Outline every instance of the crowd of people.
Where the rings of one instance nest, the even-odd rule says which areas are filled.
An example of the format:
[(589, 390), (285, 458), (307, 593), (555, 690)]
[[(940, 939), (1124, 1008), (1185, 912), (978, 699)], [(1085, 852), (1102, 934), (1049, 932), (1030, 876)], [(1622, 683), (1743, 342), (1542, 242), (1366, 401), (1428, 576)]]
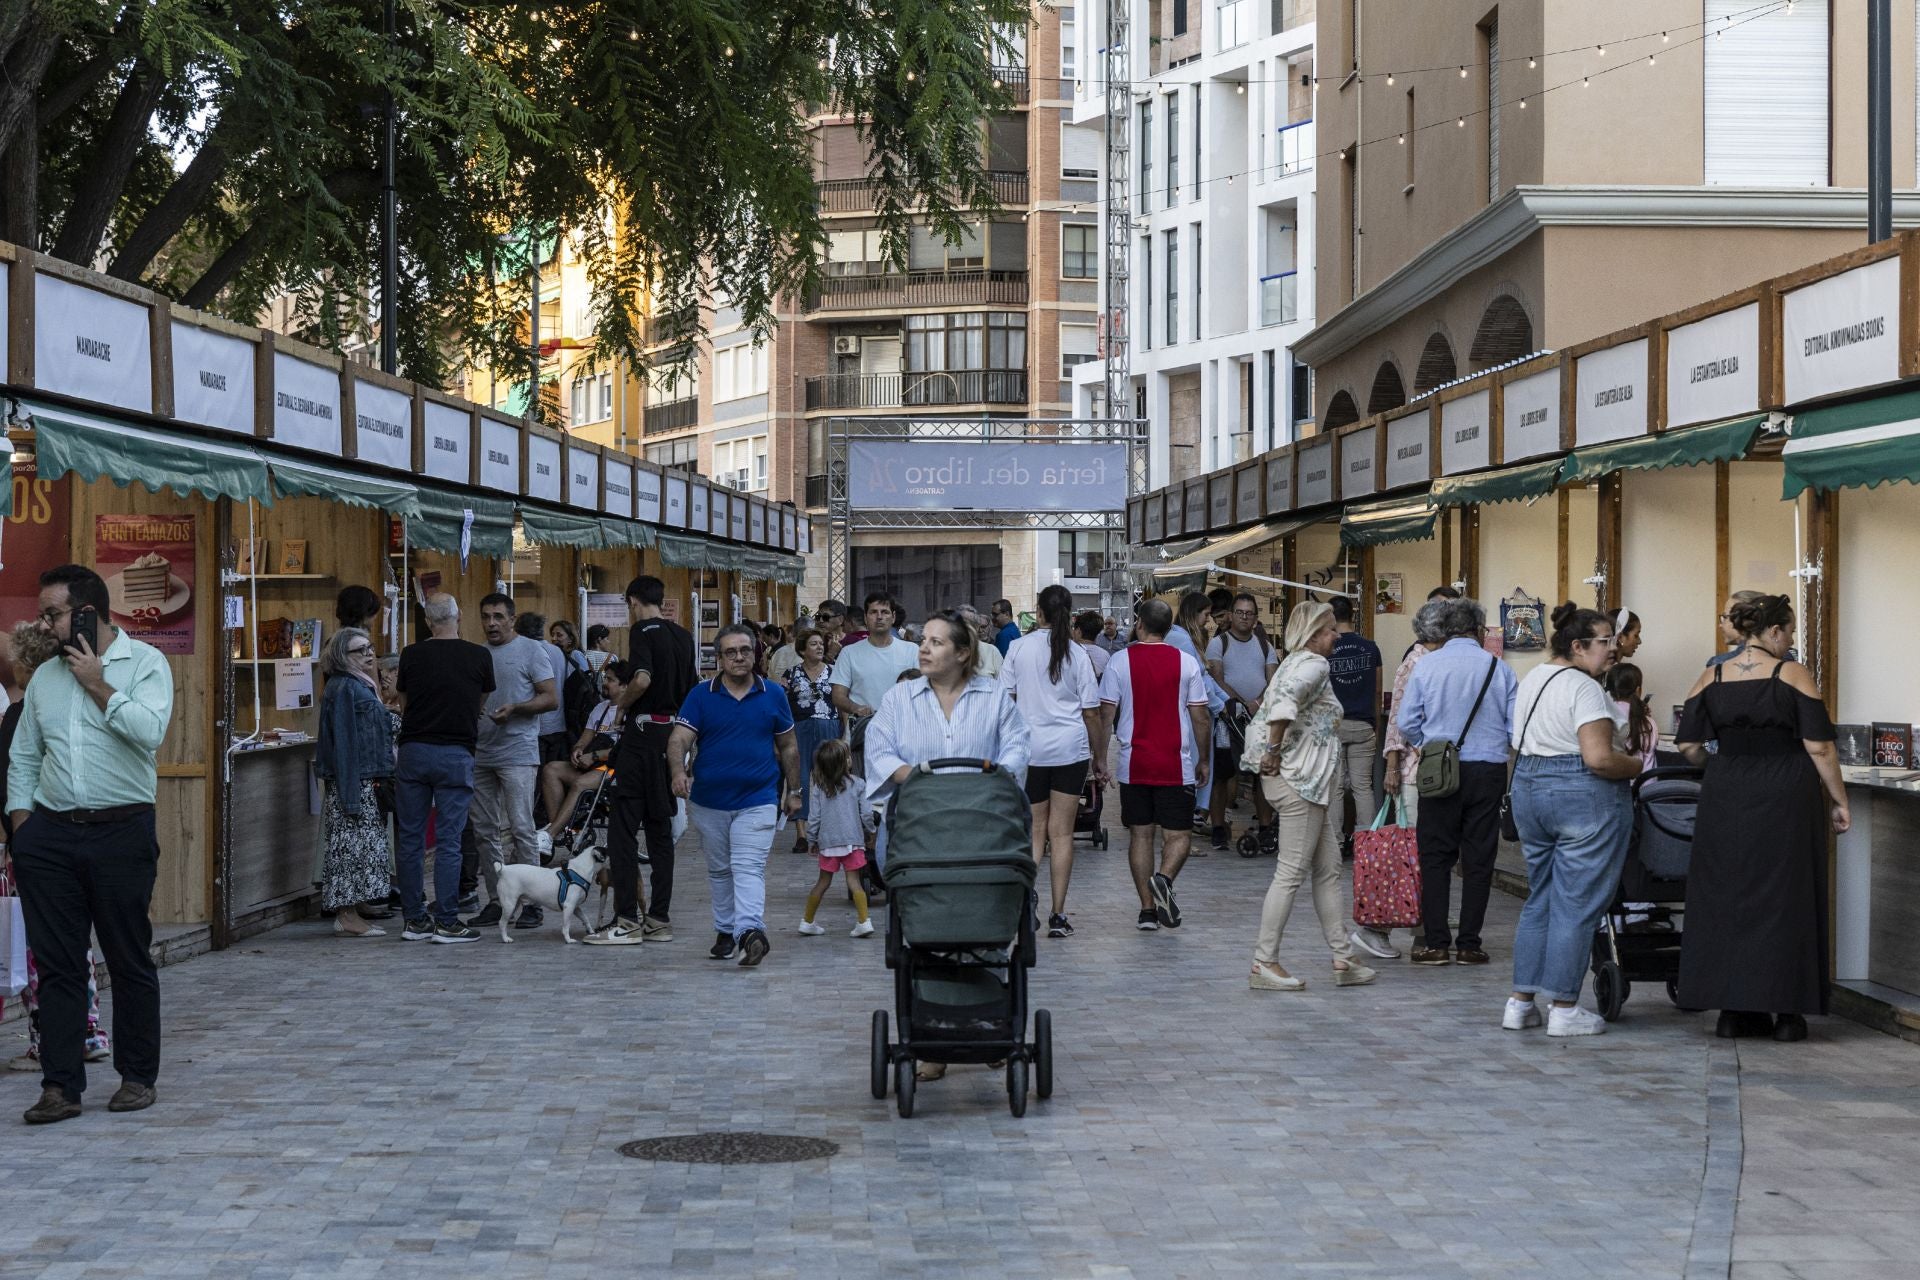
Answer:
[[(1279, 950), (1298, 889), (1307, 884), (1337, 986), (1370, 985), (1400, 953), (1386, 929), (1350, 922), (1340, 883), (1356, 829), (1396, 811), (1417, 831), (1420, 921), (1407, 959), (1416, 966), (1491, 964), (1484, 927), (1503, 826), (1524, 852), (1530, 893), (1511, 942), (1513, 981), (1501, 1025), (1562, 1036), (1599, 1034), (1606, 1022), (1578, 1003), (1597, 924), (1615, 895), (1634, 817), (1627, 783), (1660, 760), (1659, 735), (1630, 656), (1640, 643), (1641, 619), (1564, 604), (1554, 611), (1548, 658), (1521, 678), (1487, 643), (1486, 610), (1447, 586), (1429, 595), (1386, 690), (1381, 650), (1359, 631), (1353, 596), (1298, 602), (1275, 638), (1254, 595), (1222, 589), (1138, 601), (1126, 626), (1046, 586), (1023, 630), (1011, 600), (959, 605), (913, 621), (887, 592), (803, 610), (791, 628), (733, 623), (715, 634), (713, 675), (700, 674), (693, 634), (665, 615), (665, 583), (644, 574), (626, 586), (627, 654), (613, 655), (608, 631), (523, 612), (502, 592), (478, 600), (480, 644), (463, 638), (461, 602), (441, 592), (422, 602), (423, 638), (382, 659), (373, 636), (383, 601), (361, 586), (342, 590), (324, 653), (316, 767), (325, 794), (321, 905), (341, 938), (376, 938), (396, 912), (406, 941), (477, 942), (480, 927), (538, 928), (546, 910), (536, 898), (502, 921), (500, 877), (507, 866), (552, 865), (557, 909), (580, 880), (570, 831), (583, 806), (603, 802), (613, 917), (583, 939), (596, 947), (672, 942), (677, 842), (688, 826), (701, 837), (716, 958), (758, 967), (773, 949), (766, 905), (769, 858), (787, 822), (818, 870), (797, 933), (815, 937), (834, 876), (844, 876), (857, 938), (874, 934), (869, 906), (884, 901), (888, 797), (917, 767), (942, 759), (992, 760), (1023, 782), (1035, 861), (1046, 865), (1046, 936), (1070, 939), (1075, 828), (1115, 783), (1141, 932), (1182, 927), (1176, 883), (1191, 858), (1235, 846), (1232, 812), (1245, 785), (1253, 816), (1239, 849), (1276, 860), (1258, 919), (1248, 984), (1256, 991), (1300, 992), (1309, 984), (1282, 964)], [(110, 626), (104, 587), (91, 570), (67, 565), (43, 576), (40, 617), (16, 630), (0, 673), (8, 688), (5, 826), (37, 968), (28, 1067), (45, 1080), (34, 1123), (77, 1115), (86, 1062), (112, 1055), (124, 1081), (111, 1110), (149, 1106), (159, 1063), (159, 1004), (145, 915), (154, 879), (154, 755), (171, 713), (172, 682), (157, 652)], [(1826, 712), (1793, 650), (1794, 618), (1786, 598), (1742, 591), (1721, 612), (1728, 649), (1709, 658), (1680, 719), (1671, 758), (1705, 765), (1678, 991), (1683, 1006), (1721, 1010), (1717, 1033), (1799, 1039), (1826, 1001), (1823, 841), (1850, 821)], [(88, 934), (97, 932), (116, 985), (111, 1038), (100, 1026)]]

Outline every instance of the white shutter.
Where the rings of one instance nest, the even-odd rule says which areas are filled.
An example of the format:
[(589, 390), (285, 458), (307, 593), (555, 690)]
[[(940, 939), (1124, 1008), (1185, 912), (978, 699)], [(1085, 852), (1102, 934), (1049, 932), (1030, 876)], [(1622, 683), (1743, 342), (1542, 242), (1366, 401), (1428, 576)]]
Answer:
[(1765, 186), (1824, 186), (1829, 180), (1829, 24), (1827, 4), (1809, 3), (1754, 14), (1752, 0), (1705, 0), (1704, 180), (1709, 184)]
[(1101, 168), (1104, 139), (1099, 131), (1090, 127), (1062, 123), (1062, 175), (1073, 176), (1097, 177)]

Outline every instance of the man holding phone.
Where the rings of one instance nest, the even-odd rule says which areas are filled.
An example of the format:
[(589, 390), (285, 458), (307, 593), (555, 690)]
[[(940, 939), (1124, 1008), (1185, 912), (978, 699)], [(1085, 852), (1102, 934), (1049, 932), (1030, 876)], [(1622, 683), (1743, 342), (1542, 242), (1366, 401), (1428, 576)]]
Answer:
[(28, 936), (40, 973), (43, 1094), (23, 1117), (30, 1124), (53, 1123), (79, 1115), (84, 1088), (89, 934), (97, 931), (112, 979), (114, 1064), (123, 1079), (107, 1110), (134, 1111), (153, 1105), (160, 1058), (160, 1003), (149, 916), (159, 853), (155, 826), (156, 754), (172, 717), (174, 684), (163, 654), (110, 625), (107, 586), (94, 570), (71, 563), (45, 571), (39, 578), (39, 622), (63, 644), (62, 661), (42, 665), (28, 685), (7, 775), (14, 835), (11, 850)]

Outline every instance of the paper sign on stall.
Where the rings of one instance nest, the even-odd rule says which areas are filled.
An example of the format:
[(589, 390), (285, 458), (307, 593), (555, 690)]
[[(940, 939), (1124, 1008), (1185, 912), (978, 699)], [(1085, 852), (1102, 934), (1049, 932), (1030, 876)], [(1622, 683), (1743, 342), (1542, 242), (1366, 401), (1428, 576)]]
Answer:
[(586, 598), (584, 622), (587, 626), (602, 625), (614, 628), (630, 625), (624, 596), (618, 593), (590, 593)]
[(278, 661), (274, 664), (276, 708), (282, 710), (303, 710), (313, 707), (313, 662), (304, 659)]

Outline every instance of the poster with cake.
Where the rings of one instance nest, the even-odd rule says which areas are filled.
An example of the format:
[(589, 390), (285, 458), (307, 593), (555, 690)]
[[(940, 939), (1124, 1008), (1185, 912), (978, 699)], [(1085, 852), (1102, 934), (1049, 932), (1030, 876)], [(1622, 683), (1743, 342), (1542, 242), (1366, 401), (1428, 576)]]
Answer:
[(170, 654), (192, 654), (195, 642), (194, 577), (196, 548), (194, 515), (102, 515), (96, 516), (95, 547), (97, 569), (106, 582), (113, 623), (140, 640)]

